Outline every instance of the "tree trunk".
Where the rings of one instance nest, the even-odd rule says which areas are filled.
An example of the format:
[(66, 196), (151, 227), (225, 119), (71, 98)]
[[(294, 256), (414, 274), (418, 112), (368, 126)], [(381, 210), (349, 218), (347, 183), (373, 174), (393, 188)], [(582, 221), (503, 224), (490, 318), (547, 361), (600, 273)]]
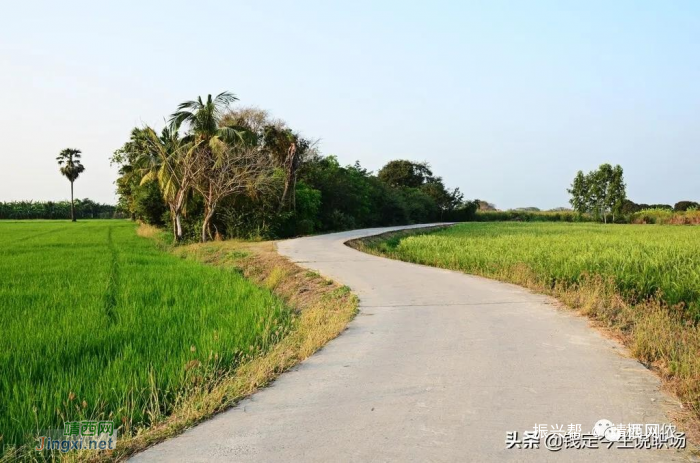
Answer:
[(173, 216), (173, 224), (174, 242), (180, 242), (183, 238), (182, 225), (181, 221), (182, 211), (185, 200), (185, 190), (180, 190), (177, 194), (174, 205), (171, 208)]
[(71, 220), (72, 222), (76, 222), (74, 206), (74, 194), (73, 181), (70, 182), (71, 186)]
[(202, 243), (206, 242), (208, 237), (209, 231), (209, 226), (214, 213), (214, 205), (213, 205), (206, 211), (202, 228), (202, 234), (201, 239)]
[(170, 207), (171, 221), (171, 227), (173, 234), (173, 242), (177, 242), (177, 216), (175, 212), (175, 209), (171, 203)]
[(211, 235), (209, 228), (210, 222), (212, 217), (213, 217), (216, 206), (216, 200), (213, 199), (212, 185), (210, 182), (209, 188), (209, 192), (205, 199), (205, 213), (204, 220), (202, 228), (202, 243), (206, 242), (208, 235)]
[(175, 220), (176, 224), (175, 231), (176, 235), (175, 236), (176, 241), (180, 242), (183, 238), (183, 233), (181, 219), (181, 215), (179, 212), (176, 214), (176, 218)]
[(287, 176), (285, 179), (284, 187), (283, 192), (278, 210), (278, 211), (282, 211), (286, 205), (288, 198), (291, 179)]

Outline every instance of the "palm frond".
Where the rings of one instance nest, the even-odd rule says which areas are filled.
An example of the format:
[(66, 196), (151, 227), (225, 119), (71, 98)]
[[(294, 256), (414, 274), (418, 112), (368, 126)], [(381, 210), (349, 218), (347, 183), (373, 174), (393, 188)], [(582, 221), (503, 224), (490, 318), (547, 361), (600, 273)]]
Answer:
[(235, 94), (225, 91), (216, 96), (214, 101), (217, 106), (228, 106), (238, 100)]
[(157, 172), (155, 171), (151, 171), (149, 172), (148, 172), (141, 178), (140, 185), (143, 185), (149, 182), (157, 179)]
[(245, 143), (254, 144), (257, 140), (257, 136), (252, 132), (242, 127), (230, 126), (218, 128), (217, 137), (229, 144)]
[(194, 112), (182, 110), (178, 110), (178, 111), (172, 114), (169, 120), (170, 127), (174, 129), (181, 127), (183, 123), (188, 122), (186, 123), (191, 123), (195, 120), (195, 116)]
[(195, 110), (199, 109), (202, 105), (202, 102), (200, 97), (197, 101), (192, 100), (183, 102), (178, 105), (177, 111), (190, 110)]

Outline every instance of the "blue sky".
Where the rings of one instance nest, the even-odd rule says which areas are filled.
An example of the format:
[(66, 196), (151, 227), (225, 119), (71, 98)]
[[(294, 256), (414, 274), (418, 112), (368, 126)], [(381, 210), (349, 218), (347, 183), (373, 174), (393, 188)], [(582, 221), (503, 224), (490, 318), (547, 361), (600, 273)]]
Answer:
[(549, 208), (568, 205), (567, 187), (578, 169), (589, 170), (606, 161), (624, 166), (629, 197), (635, 201), (672, 203), (683, 199), (700, 200), (700, 1), (582, 1), (380, 2), (131, 2), (4, 2), (0, 8), (0, 87), (2, 94), (0, 200), (67, 198), (68, 182), (60, 177), (54, 158), (65, 146), (82, 148), (87, 171), (76, 183), (76, 195), (114, 203), (116, 169), (109, 166), (110, 154), (124, 142), (133, 126), (147, 123), (159, 126), (181, 101), (227, 89), (237, 94), (242, 104), (265, 108), (309, 137), (321, 139), (321, 150), (348, 165), (356, 160), (374, 171), (390, 159), (405, 158), (429, 162), (450, 187), (458, 186), (468, 198), (488, 199), (500, 208), (535, 206)]

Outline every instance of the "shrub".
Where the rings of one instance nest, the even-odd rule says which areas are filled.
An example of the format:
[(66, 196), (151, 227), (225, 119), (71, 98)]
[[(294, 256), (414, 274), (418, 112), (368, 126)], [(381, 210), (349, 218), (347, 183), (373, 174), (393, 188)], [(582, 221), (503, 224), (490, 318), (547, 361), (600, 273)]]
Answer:
[(163, 199), (158, 183), (155, 181), (150, 181), (139, 187), (134, 193), (134, 211), (139, 218), (148, 224), (160, 226), (164, 224), (163, 219), (164, 215), (167, 210), (167, 207)]

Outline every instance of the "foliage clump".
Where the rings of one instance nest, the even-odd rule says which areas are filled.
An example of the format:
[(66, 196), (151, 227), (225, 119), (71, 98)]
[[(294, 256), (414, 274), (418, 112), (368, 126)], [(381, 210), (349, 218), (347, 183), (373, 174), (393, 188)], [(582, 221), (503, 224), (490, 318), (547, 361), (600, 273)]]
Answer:
[(117, 182), (120, 210), (132, 217), (154, 225), (170, 225), (175, 241), (194, 240), (206, 241), (213, 238), (275, 238), (362, 227), (397, 225), (437, 221), (464, 221), (473, 218), (478, 204), (465, 200), (459, 189), (449, 190), (439, 176), (434, 175), (428, 164), (403, 160), (391, 161), (375, 175), (358, 164), (342, 166), (336, 157), (321, 155), (316, 142), (291, 129), (282, 121), (257, 108), (233, 108), (236, 97), (227, 92), (182, 103), (160, 134), (149, 126), (133, 128), (129, 141), (114, 153), (112, 161), (120, 166), (120, 176)]

